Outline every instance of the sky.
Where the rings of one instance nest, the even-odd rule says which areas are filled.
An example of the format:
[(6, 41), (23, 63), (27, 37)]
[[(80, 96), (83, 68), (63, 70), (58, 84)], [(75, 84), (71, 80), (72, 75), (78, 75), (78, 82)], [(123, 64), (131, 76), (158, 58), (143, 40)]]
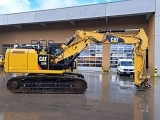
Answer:
[(0, 14), (6, 14), (15, 13), (24, 12), (40, 10), (52, 9), (59, 8), (69, 7), (76, 6), (86, 5), (93, 4), (109, 2), (119, 1), (121, 0), (0, 0)]

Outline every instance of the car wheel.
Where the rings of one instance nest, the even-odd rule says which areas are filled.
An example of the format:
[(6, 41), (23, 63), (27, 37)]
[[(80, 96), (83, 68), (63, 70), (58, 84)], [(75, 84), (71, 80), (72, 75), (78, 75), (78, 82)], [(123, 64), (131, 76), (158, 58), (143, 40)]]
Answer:
[(121, 74), (120, 71), (117, 71), (117, 73), (120, 77)]

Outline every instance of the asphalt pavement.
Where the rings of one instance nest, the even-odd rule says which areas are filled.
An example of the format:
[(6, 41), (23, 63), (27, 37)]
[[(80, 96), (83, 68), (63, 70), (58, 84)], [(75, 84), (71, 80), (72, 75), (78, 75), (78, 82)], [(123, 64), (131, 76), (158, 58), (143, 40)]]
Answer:
[(160, 78), (156, 78), (152, 77), (149, 82), (152, 86), (150, 90), (146, 91), (136, 91), (134, 84), (134, 80), (133, 76), (119, 76), (115, 73), (87, 72), (81, 72), (85, 77), (88, 84), (88, 88), (84, 94), (15, 94), (8, 91), (5, 85), (6, 85), (6, 81), (14, 75), (12, 74), (5, 73), (1, 68), (0, 73), (0, 120), (159, 120), (160, 116)]

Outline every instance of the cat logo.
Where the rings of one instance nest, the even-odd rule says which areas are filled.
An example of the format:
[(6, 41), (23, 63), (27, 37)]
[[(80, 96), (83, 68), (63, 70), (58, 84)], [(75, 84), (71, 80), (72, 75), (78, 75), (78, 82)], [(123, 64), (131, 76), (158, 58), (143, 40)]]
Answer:
[(118, 38), (114, 37), (111, 37), (111, 42), (118, 42)]
[(39, 58), (39, 61), (47, 61), (47, 57), (45, 56), (42, 57), (41, 55)]

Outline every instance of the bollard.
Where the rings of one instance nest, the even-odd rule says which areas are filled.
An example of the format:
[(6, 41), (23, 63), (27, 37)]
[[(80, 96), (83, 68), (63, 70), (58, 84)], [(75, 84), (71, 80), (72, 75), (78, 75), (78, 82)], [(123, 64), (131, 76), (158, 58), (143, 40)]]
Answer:
[(104, 69), (102, 64), (101, 72), (104, 72)]
[(157, 75), (157, 68), (155, 68), (154, 73), (155, 78)]
[(110, 66), (109, 64), (108, 71), (109, 73), (110, 71)]

